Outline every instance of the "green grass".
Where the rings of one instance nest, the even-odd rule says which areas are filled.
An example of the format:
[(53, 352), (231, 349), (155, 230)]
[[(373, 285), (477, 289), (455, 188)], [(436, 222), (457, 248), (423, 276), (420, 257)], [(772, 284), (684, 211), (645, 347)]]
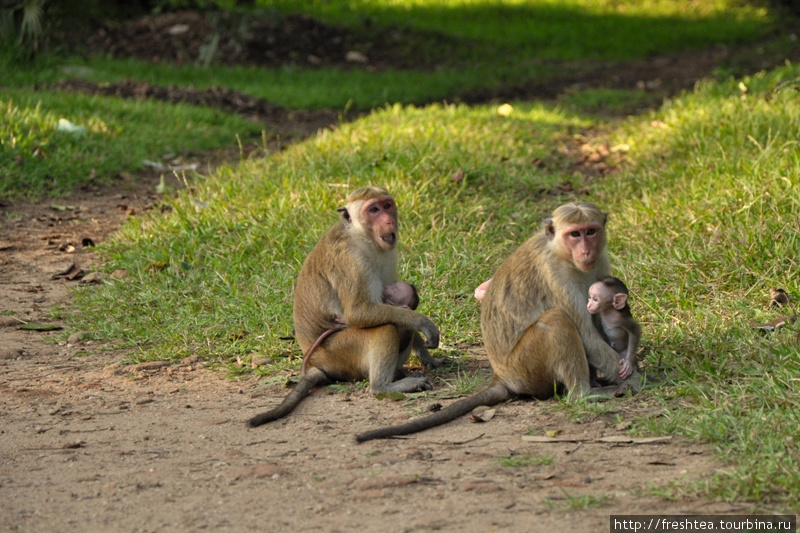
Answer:
[[(261, 127), (238, 117), (202, 108), (184, 105), (170, 105), (149, 101), (123, 101), (113, 98), (21, 90), (0, 91), (0, 199), (38, 199), (48, 195), (62, 195), (86, 183), (105, 184), (112, 182), (119, 173), (142, 169), (144, 159), (159, 161), (166, 154), (180, 155), (188, 151), (199, 151), (226, 145), (235, 146), (238, 134), (243, 140), (257, 135)], [(59, 130), (59, 120), (64, 120), (83, 129), (75, 133)]]
[(533, 81), (540, 83), (569, 71), (568, 60), (616, 61), (638, 59), (671, 52), (703, 48), (723, 43), (730, 45), (762, 39), (775, 29), (774, 16), (764, 8), (757, 8), (731, 0), (699, 2), (691, 0), (630, 0), (619, 2), (531, 0), (523, 1), (458, 1), (430, 0), (411, 2), (298, 2), (294, 0), (260, 1), (259, 6), (269, 8), (266, 13), (306, 13), (326, 21), (346, 25), (356, 34), (379, 43), (391, 25), (416, 31), (403, 56), (418, 57), (428, 66), (421, 71), (395, 70), (374, 72), (328, 68), (310, 69), (291, 64), (278, 68), (185, 65), (178, 67), (102, 57), (40, 58), (32, 68), (21, 69), (15, 64), (0, 58), (4, 73), (2, 85), (18, 87), (75, 76), (98, 82), (112, 82), (132, 78), (160, 85), (178, 84), (204, 88), (221, 85), (291, 108), (371, 109), (388, 103), (420, 104), (457, 98), (481, 89), (518, 85)]
[[(397, 197), (401, 220), (401, 277), (419, 285), (425, 311), (442, 327), (444, 353), (458, 353), (457, 346), (480, 342), (478, 306), (471, 293), (555, 205), (569, 198), (550, 194), (565, 182), (610, 210), (611, 251), (615, 269), (633, 291), (634, 312), (645, 328), (643, 347), (648, 369), (667, 373), (670, 382), (642, 393), (633, 400), (655, 406), (658, 415), (635, 421), (635, 431), (676, 434), (710, 443), (723, 457), (737, 460), (696, 490), (710, 496), (785, 505), (800, 497), (796, 435), (799, 401), (794, 391), (800, 368), (796, 329), (790, 327), (765, 338), (748, 325), (772, 317), (766, 309), (769, 287), (780, 286), (797, 296), (800, 158), (795, 134), (800, 128), (800, 100), (794, 83), (800, 74), (798, 67), (790, 66), (742, 80), (701, 84), (695, 93), (674, 99), (655, 114), (604, 123), (578, 109), (533, 103), (515, 104), (508, 115), (491, 106), (388, 107), (264, 160), (247, 162), (235, 170), (227, 167), (176, 200), (171, 215), (139, 217), (102, 248), (108, 259), (105, 269), (127, 268), (130, 277), (81, 292), (73, 329), (92, 331), (117, 344), (134, 348), (141, 358), (179, 358), (193, 353), (219, 363), (256, 354), (271, 357), (276, 365), (261, 372), (279, 374), (300, 360), (295, 344), (280, 339), (291, 334), (292, 281), (303, 259), (323, 230), (336, 219), (335, 210), (349, 189), (369, 183), (385, 184)], [(587, 130), (597, 135), (588, 144), (627, 144), (627, 164), (610, 178), (588, 182), (567, 164), (566, 148)], [(461, 168), (466, 178), (458, 184), (450, 179)]]
[(293, 0), (258, 0), (260, 6), (276, 8), (285, 12), (302, 12), (355, 27), (367, 20), (375, 24), (408, 26), (416, 29), (439, 32), (449, 36), (495, 48), (519, 58), (533, 54), (539, 58), (572, 60), (580, 59), (612, 60), (645, 58), (653, 54), (669, 51), (703, 48), (717, 42), (745, 42), (764, 35), (770, 18), (767, 10), (731, 0), (710, 0), (702, 2), (663, 0), (634, 0), (621, 2), (606, 0), (426, 0), (401, 1), (368, 0), (340, 3), (324, 1), (300, 2)]

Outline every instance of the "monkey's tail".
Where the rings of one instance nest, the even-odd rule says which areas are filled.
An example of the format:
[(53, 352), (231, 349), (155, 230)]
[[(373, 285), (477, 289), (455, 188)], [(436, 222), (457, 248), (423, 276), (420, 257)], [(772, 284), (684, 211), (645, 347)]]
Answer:
[(474, 396), (460, 400), (436, 413), (401, 425), (385, 427), (356, 435), (356, 441), (360, 443), (371, 440), (411, 434), (444, 424), (468, 413), (480, 406), (494, 405), (508, 399), (511, 395), (509, 391), (502, 383), (496, 382), (488, 388)]
[(322, 370), (312, 367), (303, 376), (300, 381), (286, 397), (279, 406), (265, 413), (254, 416), (247, 423), (252, 427), (256, 427), (283, 417), (290, 413), (308, 394), (314, 387), (328, 382), (327, 377)]

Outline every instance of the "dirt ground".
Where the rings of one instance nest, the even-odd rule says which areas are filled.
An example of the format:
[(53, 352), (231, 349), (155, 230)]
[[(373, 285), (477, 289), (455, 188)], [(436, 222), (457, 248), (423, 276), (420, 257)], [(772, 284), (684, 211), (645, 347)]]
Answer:
[[(602, 442), (601, 437), (624, 436), (631, 420), (659, 414), (644, 396), (615, 400), (613, 413), (578, 423), (553, 410), (551, 402), (517, 401), (499, 406), (493, 419), (479, 424), (466, 418), (410, 438), (354, 444), (353, 432), (405, 420), (414, 415), (404, 404), (377, 400), (362, 389), (350, 386), (345, 392), (318, 390), (287, 419), (252, 430), (243, 421), (280, 401), (287, 391), (279, 386), (266, 387), (252, 376), (234, 382), (190, 359), (176, 365), (119, 366), (124, 354), (64, 331), (32, 331), (19, 328), (24, 322), (61, 326), (50, 310), (68, 304), (72, 287), (92, 281), (91, 271), (99, 260), (91, 245), (104, 241), (127, 218), (156, 203), (159, 174), (152, 170), (134, 175), (121, 175), (114, 187), (89, 187), (66, 199), (0, 206), (0, 371), (0, 530), (25, 532), (96, 531), (110, 532), (373, 531), (608, 531), (610, 515), (743, 513), (749, 506), (685, 498), (675, 489), (672, 500), (658, 497), (648, 489), (708, 478), (723, 466), (708, 447), (675, 437), (665, 442)], [(620, 68), (608, 83), (672, 79), (670, 66), (683, 61), (681, 79), (688, 83), (708, 72), (727, 51), (719, 50), (696, 54), (696, 62), (675, 56)], [(308, 116), (256, 113), (269, 127), (303, 137), (332, 122), (336, 114)], [(548, 457), (542, 466), (502, 466), (500, 458)], [(536, 436), (556, 429), (559, 441), (541, 443), (524, 440), (531, 429)], [(195, 154), (188, 157), (203, 166), (222, 154)], [(422, 400), (415, 407), (424, 409), (433, 400)], [(548, 92), (556, 95), (563, 87), (550, 86)]]

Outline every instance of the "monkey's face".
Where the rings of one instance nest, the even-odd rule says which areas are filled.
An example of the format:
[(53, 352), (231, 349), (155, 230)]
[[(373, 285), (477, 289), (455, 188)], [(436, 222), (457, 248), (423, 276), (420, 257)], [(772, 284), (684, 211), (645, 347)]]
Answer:
[(608, 294), (611, 292), (601, 283), (595, 283), (590, 286), (588, 293), (588, 298), (587, 309), (590, 314), (596, 314), (602, 310), (605, 304), (607, 304), (613, 294)]
[(384, 286), (384, 300), (387, 304), (399, 307), (411, 308), (414, 294), (414, 290), (412, 286), (406, 283), (399, 282)]
[(580, 270), (586, 272), (591, 271), (594, 267), (601, 250), (604, 243), (603, 236), (603, 226), (594, 223), (579, 225), (571, 225), (564, 229), (561, 234), (563, 245), (569, 250), (574, 266)]
[(397, 217), (396, 206), (391, 196), (385, 196), (364, 202), (361, 208), (361, 218), (365, 227), (371, 232), (374, 241), (381, 249), (389, 251), (395, 248), (397, 241)]

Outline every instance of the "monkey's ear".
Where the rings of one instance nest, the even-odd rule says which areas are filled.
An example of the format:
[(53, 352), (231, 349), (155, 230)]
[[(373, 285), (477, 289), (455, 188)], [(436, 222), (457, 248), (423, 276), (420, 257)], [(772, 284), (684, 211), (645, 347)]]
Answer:
[(625, 307), (627, 301), (628, 295), (623, 293), (616, 293), (613, 298), (613, 305), (615, 309), (619, 310)]
[(552, 218), (546, 218), (542, 221), (545, 227), (545, 232), (548, 240), (553, 240), (555, 236), (555, 229)]
[(351, 218), (347, 209), (347, 207), (339, 207), (336, 211), (340, 213), (342, 220), (346, 223), (344, 224), (348, 224), (351, 222)]
[(610, 212), (603, 212), (603, 221), (602, 223), (605, 228), (605, 226), (606, 224), (608, 219), (609, 213)]

